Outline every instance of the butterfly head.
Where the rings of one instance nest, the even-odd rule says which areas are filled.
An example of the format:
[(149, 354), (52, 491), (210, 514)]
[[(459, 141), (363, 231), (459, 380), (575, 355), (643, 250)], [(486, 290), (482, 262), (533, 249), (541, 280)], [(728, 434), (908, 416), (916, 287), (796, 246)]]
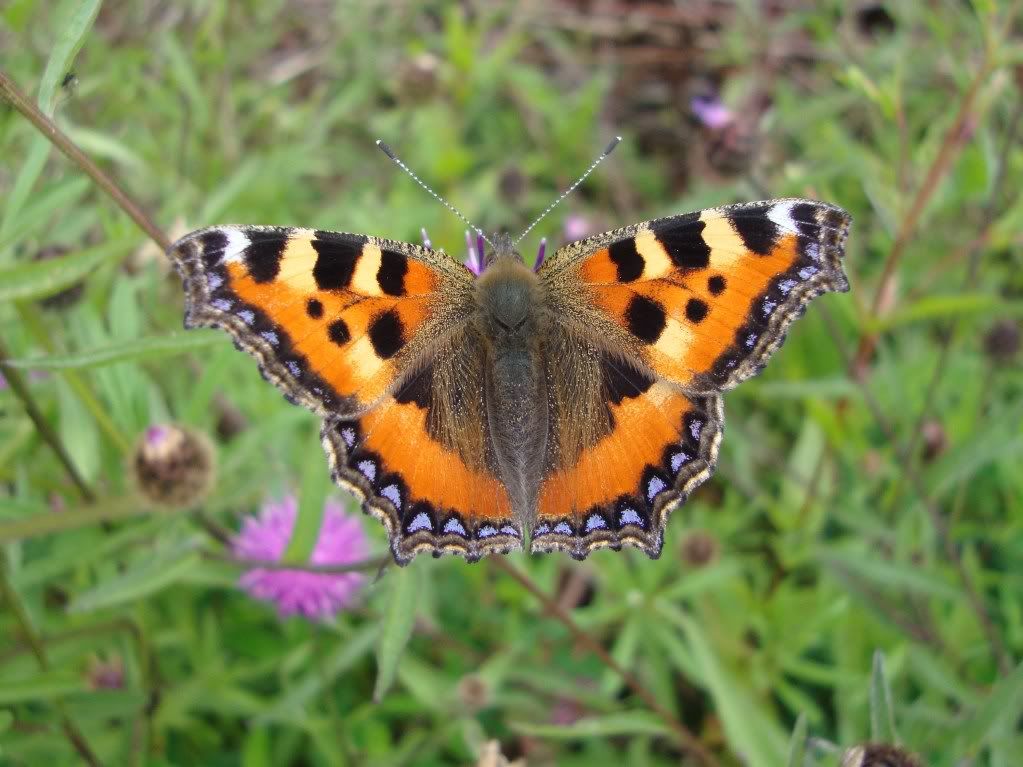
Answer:
[(533, 332), (531, 319), (535, 314), (538, 285), (536, 275), (526, 265), (507, 234), (498, 234), (493, 237), (493, 248), (486, 253), (484, 270), (477, 282), (477, 296), (488, 335), (496, 341), (511, 341), (528, 338)]
[(522, 264), (523, 260), (521, 256), (515, 248), (510, 235), (505, 232), (493, 234), (492, 241), (492, 246), (486, 253), (484, 260), (484, 268), (489, 267), (491, 264), (500, 259), (513, 259)]

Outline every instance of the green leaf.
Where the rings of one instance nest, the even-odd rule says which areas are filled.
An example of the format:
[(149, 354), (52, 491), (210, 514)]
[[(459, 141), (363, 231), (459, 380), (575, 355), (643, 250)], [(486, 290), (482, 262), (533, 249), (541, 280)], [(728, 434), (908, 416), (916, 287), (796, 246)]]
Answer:
[(738, 682), (735, 675), (725, 667), (716, 653), (713, 643), (706, 637), (701, 626), (687, 615), (681, 615), (681, 621), (696, 665), (702, 672), (702, 681), (714, 700), (715, 708), (721, 718), (727, 738), (733, 752), (742, 756), (744, 763), (752, 767), (774, 767), (785, 762), (786, 738), (770, 715), (758, 705), (758, 699), (754, 692)]
[(419, 600), (420, 584), (423, 577), (422, 567), (417, 567), (414, 563), (406, 567), (392, 568), (391, 575), (392, 584), (389, 600), (382, 625), (380, 641), (377, 647), (377, 675), (373, 696), (374, 702), (379, 703), (383, 698), (393, 683), (400, 658), (412, 633)]
[(1008, 301), (991, 294), (965, 294), (931, 296), (918, 300), (909, 306), (866, 324), (866, 332), (883, 333), (900, 326), (918, 322), (981, 314), (981, 315), (1023, 316), (1023, 301)]
[(54, 27), (60, 30), (60, 34), (52, 46), (49, 58), (40, 83), (38, 98), (39, 109), (52, 117), (55, 105), (55, 95), (84, 41), (100, 9), (102, 0), (77, 0), (62, 7), (69, 8), (69, 13)]
[(874, 741), (895, 744), (900, 742), (896, 731), (891, 689), (886, 675), (884, 654), (878, 649), (873, 656), (870, 692), (871, 737)]
[(963, 595), (955, 588), (912, 565), (886, 561), (873, 557), (868, 557), (855, 553), (830, 550), (818, 555), (823, 563), (841, 575), (850, 575), (880, 586), (887, 594), (900, 589), (910, 592), (950, 600), (959, 600)]
[(789, 744), (788, 758), (786, 763), (788, 767), (804, 767), (806, 754), (807, 729), (808, 729), (806, 714), (800, 714), (795, 725)]
[(981, 706), (972, 717), (964, 722), (960, 730), (959, 740), (962, 746), (954, 751), (966, 757), (975, 754), (984, 745), (985, 741), (1004, 726), (1016, 721), (1023, 712), (1023, 662), (1014, 671), (996, 684)]
[(34, 673), (29, 679), (17, 680), (5, 680), (0, 687), (0, 705), (45, 700), (51, 700), (86, 689), (85, 682), (81, 676), (67, 671)]
[(199, 564), (199, 554), (194, 551), (191, 543), (187, 543), (151, 558), (144, 558), (109, 580), (104, 581), (75, 598), (68, 608), (70, 612), (87, 612), (135, 601), (155, 593), (181, 579)]
[(658, 736), (669, 735), (670, 731), (663, 721), (652, 714), (642, 711), (635, 711), (582, 718), (569, 725), (537, 724), (512, 720), (509, 724), (512, 730), (531, 736), (560, 739), (573, 739), (630, 735), (649, 735)]
[(378, 636), (378, 628), (371, 624), (363, 627), (354, 634), (343, 639), (332, 653), (322, 660), (317, 662), (314, 669), (308, 673), (298, 682), (287, 686), (285, 694), (277, 699), (276, 703), (254, 720), (256, 725), (261, 725), (273, 721), (305, 720), (304, 706), (325, 688), (334, 684), (336, 678), (353, 666), (370, 650)]
[(13, 367), (44, 370), (82, 369), (99, 367), (117, 363), (138, 361), (146, 359), (166, 357), (200, 350), (226, 342), (224, 334), (211, 330), (196, 330), (185, 333), (173, 333), (162, 336), (151, 336), (131, 341), (70, 354), (32, 358), (13, 359), (6, 362)]
[(295, 564), (303, 564), (309, 561), (318, 540), (323, 519), (325, 500), (331, 488), (328, 472), (324, 464), (322, 446), (314, 440), (308, 443), (306, 450), (306, 459), (301, 466), (301, 484), (298, 501), (298, 511), (290, 539), (282, 558), (284, 562)]
[(39, 299), (58, 293), (88, 275), (106, 260), (124, 254), (130, 246), (126, 241), (106, 243), (74, 254), (46, 260), (21, 263), (0, 271), (0, 303), (20, 299)]

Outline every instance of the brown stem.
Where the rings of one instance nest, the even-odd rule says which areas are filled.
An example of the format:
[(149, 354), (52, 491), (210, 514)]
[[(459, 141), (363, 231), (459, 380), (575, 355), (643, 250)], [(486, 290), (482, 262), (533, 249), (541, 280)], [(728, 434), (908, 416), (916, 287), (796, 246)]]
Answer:
[[(9, 606), (25, 640), (31, 649), (40, 668), (44, 671), (50, 670), (50, 663), (43, 644), (35, 630), (19, 594), (8, 579), (6, 557), (0, 548), (0, 596)], [(78, 729), (68, 714), (62, 699), (57, 698), (54, 702), (61, 724), (61, 728), (77, 753), (91, 767), (101, 767), (101, 763), (92, 750), (84, 736)]]
[[(936, 191), (968, 137), (965, 128), (975, 101), (983, 85), (988, 81), (993, 65), (990, 49), (986, 47), (981, 65), (960, 101), (955, 119), (943, 138), (939, 150), (913, 200), (887, 257), (870, 307), (871, 315), (878, 315), (884, 296), (891, 290), (895, 271), (909, 243), (915, 235), (919, 220), (932, 196)], [(861, 338), (857, 352), (850, 365), (849, 371), (852, 376), (865, 365), (873, 352), (877, 339), (877, 332), (869, 332)]]
[[(989, 643), (991, 651), (1003, 673), (1007, 673), (1012, 667), (1008, 653), (983, 601), (961, 559), (953, 541), (944, 518), (930, 497), (924, 482), (912, 464), (907, 463), (901, 467), (921, 501), (942, 544), (947, 559), (952, 562), (978, 622)], [(883, 413), (879, 403), (862, 377), (853, 376), (854, 381), (860, 389), (869, 410), (890, 444), (895, 444), (897, 440), (895, 432)], [(819, 310), (844, 364), (851, 364), (851, 356), (846, 348), (837, 324), (826, 306), (821, 306)]]
[(54, 122), (39, 110), (6, 73), (0, 70), (0, 95), (8, 101), (64, 154), (75, 163), (134, 220), (137, 225), (155, 242), (165, 251), (170, 247), (171, 243), (148, 215), (125, 194), (112, 179), (108, 176), (57, 127)]
[(248, 569), (285, 570), (297, 570), (311, 573), (334, 574), (353, 572), (375, 571), (391, 562), (392, 558), (388, 555), (371, 558), (352, 563), (340, 565), (319, 565), (310, 563), (300, 564), (294, 564), (278, 561), (254, 560), (213, 551), (203, 551), (202, 555), (205, 559), (227, 563)]
[[(981, 254), (989, 239), (991, 230), (999, 211), (999, 202), (1007, 175), (1008, 155), (1017, 140), (1017, 135), (1023, 121), (1023, 103), (1018, 103), (1013, 113), (997, 159), (995, 177), (990, 194), (983, 207), (979, 228), (981, 234), (972, 241), (968, 254), (968, 265), (961, 292), (968, 293), (975, 289), (979, 277)], [(910, 439), (898, 457), (898, 464), (904, 465), (912, 461), (923, 430), (924, 423), (930, 415), (939, 385), (944, 379), (944, 374), (951, 355), (951, 350), (961, 323), (957, 317), (949, 321), (943, 333), (937, 362), (927, 387), (923, 405), (910, 434)], [(891, 506), (898, 502), (900, 494), (898, 486), (892, 500)]]
[(12, 390), (21, 402), (43, 440), (53, 451), (85, 501), (93, 504), (96, 500), (96, 496), (80, 474), (56, 432), (40, 410), (33, 395), (20, 371), (7, 365), (4, 361), (11, 355), (1, 339), (0, 341), (0, 371), (9, 384)]
[(618, 675), (633, 692), (655, 713), (661, 718), (677, 737), (684, 749), (688, 751), (703, 764), (714, 767), (720, 764), (688, 728), (660, 703), (648, 689), (630, 672), (621, 666), (605, 649), (602, 645), (579, 626), (565, 609), (538, 587), (528, 575), (514, 566), (503, 556), (493, 556), (488, 559), (494, 566), (514, 579), (528, 591), (544, 606), (545, 610), (561, 622), (574, 638), (597, 656), (604, 665)]

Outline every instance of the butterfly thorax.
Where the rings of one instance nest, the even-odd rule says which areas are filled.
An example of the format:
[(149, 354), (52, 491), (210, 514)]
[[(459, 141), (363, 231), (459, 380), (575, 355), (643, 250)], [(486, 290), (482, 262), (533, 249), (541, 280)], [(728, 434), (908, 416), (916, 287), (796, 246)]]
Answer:
[(532, 526), (548, 436), (548, 411), (538, 333), (538, 322), (542, 312), (542, 292), (536, 275), (524, 265), (517, 253), (498, 252), (476, 283), (479, 328), (484, 338), (487, 352), (486, 368), (487, 408), (495, 455), (501, 477), (508, 490), (514, 514), (527, 529)]

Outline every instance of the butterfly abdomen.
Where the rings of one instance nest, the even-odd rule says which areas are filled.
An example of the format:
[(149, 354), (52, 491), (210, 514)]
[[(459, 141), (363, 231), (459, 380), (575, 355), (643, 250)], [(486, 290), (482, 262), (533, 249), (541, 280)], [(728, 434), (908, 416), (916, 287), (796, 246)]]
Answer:
[(548, 437), (548, 410), (537, 324), (541, 300), (536, 277), (518, 258), (500, 257), (492, 263), (477, 282), (477, 297), (481, 329), (487, 341), (487, 400), (488, 418), (501, 478), (508, 490), (514, 515), (529, 527), (535, 514), (542, 464)]

